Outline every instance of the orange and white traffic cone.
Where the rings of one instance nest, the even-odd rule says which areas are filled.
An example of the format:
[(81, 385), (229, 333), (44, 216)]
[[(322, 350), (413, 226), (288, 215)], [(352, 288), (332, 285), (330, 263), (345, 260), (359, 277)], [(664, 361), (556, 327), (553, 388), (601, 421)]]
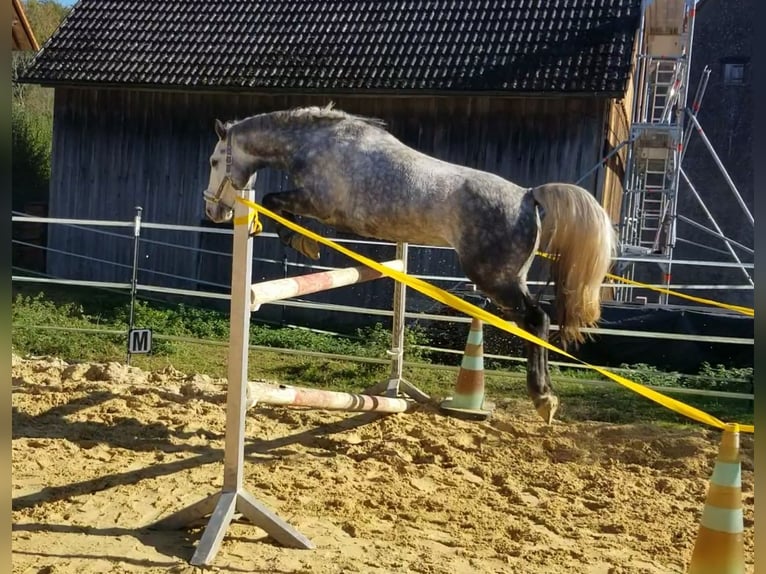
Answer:
[(441, 403), (440, 409), (446, 414), (461, 418), (484, 420), (488, 418), (491, 414), (484, 402), (485, 391), (484, 386), (483, 343), (483, 325), (481, 320), (474, 318), (472, 322), (456, 383), (454, 395)]
[(729, 424), (724, 430), (709, 487), (698, 533), (689, 566), (688, 574), (745, 574), (743, 533), (744, 527), (742, 504), (739, 424)]

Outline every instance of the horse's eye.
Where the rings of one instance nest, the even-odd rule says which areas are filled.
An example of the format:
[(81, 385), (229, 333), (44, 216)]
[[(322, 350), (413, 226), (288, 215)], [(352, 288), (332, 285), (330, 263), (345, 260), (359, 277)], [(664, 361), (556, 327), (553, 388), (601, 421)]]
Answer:
[(211, 161), (211, 167), (216, 168), (218, 164), (219, 163), (217, 159), (215, 159)]

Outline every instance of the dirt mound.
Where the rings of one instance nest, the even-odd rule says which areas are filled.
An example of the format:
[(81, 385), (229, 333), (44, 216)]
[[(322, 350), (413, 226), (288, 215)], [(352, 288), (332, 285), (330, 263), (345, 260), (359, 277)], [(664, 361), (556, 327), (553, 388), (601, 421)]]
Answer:
[[(718, 432), (700, 427), (674, 430), (648, 425), (621, 426), (583, 422), (546, 426), (531, 416), (525, 404), (506, 403), (485, 423), (454, 420), (425, 407), (404, 415), (372, 416), (257, 406), (248, 413), (245, 482), (251, 492), (314, 541), (316, 551), (287, 550), (272, 543), (259, 528), (240, 521), (230, 526), (213, 569), (273, 573), (301, 572), (538, 573), (613, 574), (683, 572), (692, 548), (717, 450)], [(56, 359), (13, 360), (13, 533), (14, 573), (195, 572), (187, 563), (202, 527), (175, 533), (148, 529), (149, 524), (221, 488), (222, 452), (225, 429), (225, 380), (167, 370), (150, 373), (115, 363), (70, 365)], [(753, 572), (753, 509), (752, 438), (743, 435), (743, 492), (749, 572)]]

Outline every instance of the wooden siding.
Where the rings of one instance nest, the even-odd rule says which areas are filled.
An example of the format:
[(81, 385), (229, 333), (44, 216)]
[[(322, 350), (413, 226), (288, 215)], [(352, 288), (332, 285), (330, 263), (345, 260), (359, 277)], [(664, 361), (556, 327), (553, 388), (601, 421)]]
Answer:
[[(607, 122), (603, 153), (604, 157), (618, 146), (629, 139), (634, 101), (636, 80), (634, 70), (630, 74), (623, 97), (610, 100), (607, 112)], [(614, 224), (619, 226), (621, 215), (625, 174), (627, 163), (629, 146), (624, 146), (606, 162), (604, 173), (603, 195), (600, 199), (602, 204), (610, 215)], [(634, 47), (632, 62), (637, 62), (638, 44), (636, 40)]]
[[(531, 186), (552, 181), (575, 181), (596, 164), (603, 153), (607, 100), (592, 98), (543, 98), (535, 99), (479, 97), (426, 98), (316, 97), (164, 93), (141, 91), (56, 89), (50, 216), (130, 220), (137, 205), (143, 206), (145, 221), (200, 226), (205, 220), (201, 193), (208, 180), (208, 158), (216, 139), (213, 127), (214, 118), (226, 120), (302, 105), (323, 105), (332, 99), (340, 109), (385, 119), (391, 132), (406, 143), (438, 158), (494, 172), (521, 185)], [(194, 251), (198, 248), (230, 254), (229, 236), (146, 230), (141, 237), (178, 245), (178, 249), (145, 242), (142, 248), (140, 282), (191, 289), (217, 290), (208, 283), (228, 284), (230, 273), (229, 257)], [(128, 281), (132, 256), (131, 230), (108, 229), (109, 236), (55, 225), (50, 231), (50, 247), (121, 264), (114, 266), (56, 253), (48, 255), (48, 272), (56, 276), (93, 280)], [(312, 296), (312, 300), (337, 303), (351, 301), (358, 306), (390, 308), (392, 294), (391, 281), (386, 280)], [(255, 263), (255, 280), (284, 276), (283, 261), (310, 263), (270, 238), (256, 241), (255, 255), (278, 263)], [(452, 251), (412, 249), (409, 270), (422, 274), (461, 274)], [(256, 180), (257, 200), (266, 192), (289, 187), (285, 175), (265, 169)], [(292, 309), (283, 314), (272, 307), (260, 316), (298, 322), (306, 314)], [(359, 250), (380, 260), (393, 257), (393, 248), (362, 246)], [(345, 257), (324, 249), (320, 265), (347, 266)], [(338, 315), (311, 312), (312, 324), (338, 321)], [(595, 172), (582, 184), (595, 193), (599, 172)], [(308, 226), (329, 236), (339, 235), (313, 222)], [(419, 308), (429, 308), (433, 302), (413, 298), (411, 303)], [(289, 275), (306, 271), (289, 266)], [(190, 279), (173, 279), (163, 273)]]
[[(616, 227), (620, 221), (623, 196), (623, 188), (628, 150), (628, 146), (624, 146), (607, 160), (604, 171), (603, 195), (600, 200)], [(630, 119), (631, 101), (627, 95), (624, 99), (614, 100), (610, 102), (605, 143), (603, 153), (604, 157), (628, 139), (630, 134)]]

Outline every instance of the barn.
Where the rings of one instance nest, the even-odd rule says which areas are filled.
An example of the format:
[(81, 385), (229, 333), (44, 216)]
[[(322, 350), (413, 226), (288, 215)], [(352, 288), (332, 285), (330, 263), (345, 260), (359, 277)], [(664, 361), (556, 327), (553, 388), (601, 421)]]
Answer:
[[(208, 179), (208, 157), (215, 142), (214, 119), (236, 119), (267, 111), (332, 102), (342, 110), (383, 119), (392, 133), (408, 145), (439, 158), (493, 172), (526, 187), (552, 181), (577, 181), (593, 192), (618, 222), (621, 199), (623, 152), (599, 163), (628, 134), (632, 59), (641, 6), (641, 0), (560, 0), (543, 3), (532, 0), (404, 0), (307, 2), (292, 0), (257, 2), (246, 0), (149, 0), (128, 3), (80, 0), (26, 70), (21, 81), (55, 88), (54, 136), (49, 216), (130, 221), (136, 205), (143, 208), (144, 221), (207, 227), (201, 193)], [(229, 237), (207, 233), (144, 230), (139, 282), (188, 289), (216, 290), (229, 281)], [(50, 229), (47, 274), (57, 277), (107, 281), (127, 281), (132, 255), (130, 233), (55, 226)], [(306, 271), (298, 265), (310, 263), (272, 239), (255, 242), (256, 276), (272, 278)], [(419, 274), (460, 275), (451, 252), (420, 248), (411, 252), (410, 269)], [(390, 284), (378, 282), (357, 288), (361, 306), (390, 308)], [(258, 176), (256, 195), (290, 186), (287, 175), (266, 171)], [(394, 248), (359, 246), (360, 252), (381, 259), (390, 258)], [(342, 256), (325, 252), (321, 265), (347, 265)], [(281, 320), (300, 321), (301, 309), (280, 309)], [(333, 303), (345, 295), (329, 291), (316, 299)], [(328, 236), (338, 236), (334, 231), (310, 225)]]

